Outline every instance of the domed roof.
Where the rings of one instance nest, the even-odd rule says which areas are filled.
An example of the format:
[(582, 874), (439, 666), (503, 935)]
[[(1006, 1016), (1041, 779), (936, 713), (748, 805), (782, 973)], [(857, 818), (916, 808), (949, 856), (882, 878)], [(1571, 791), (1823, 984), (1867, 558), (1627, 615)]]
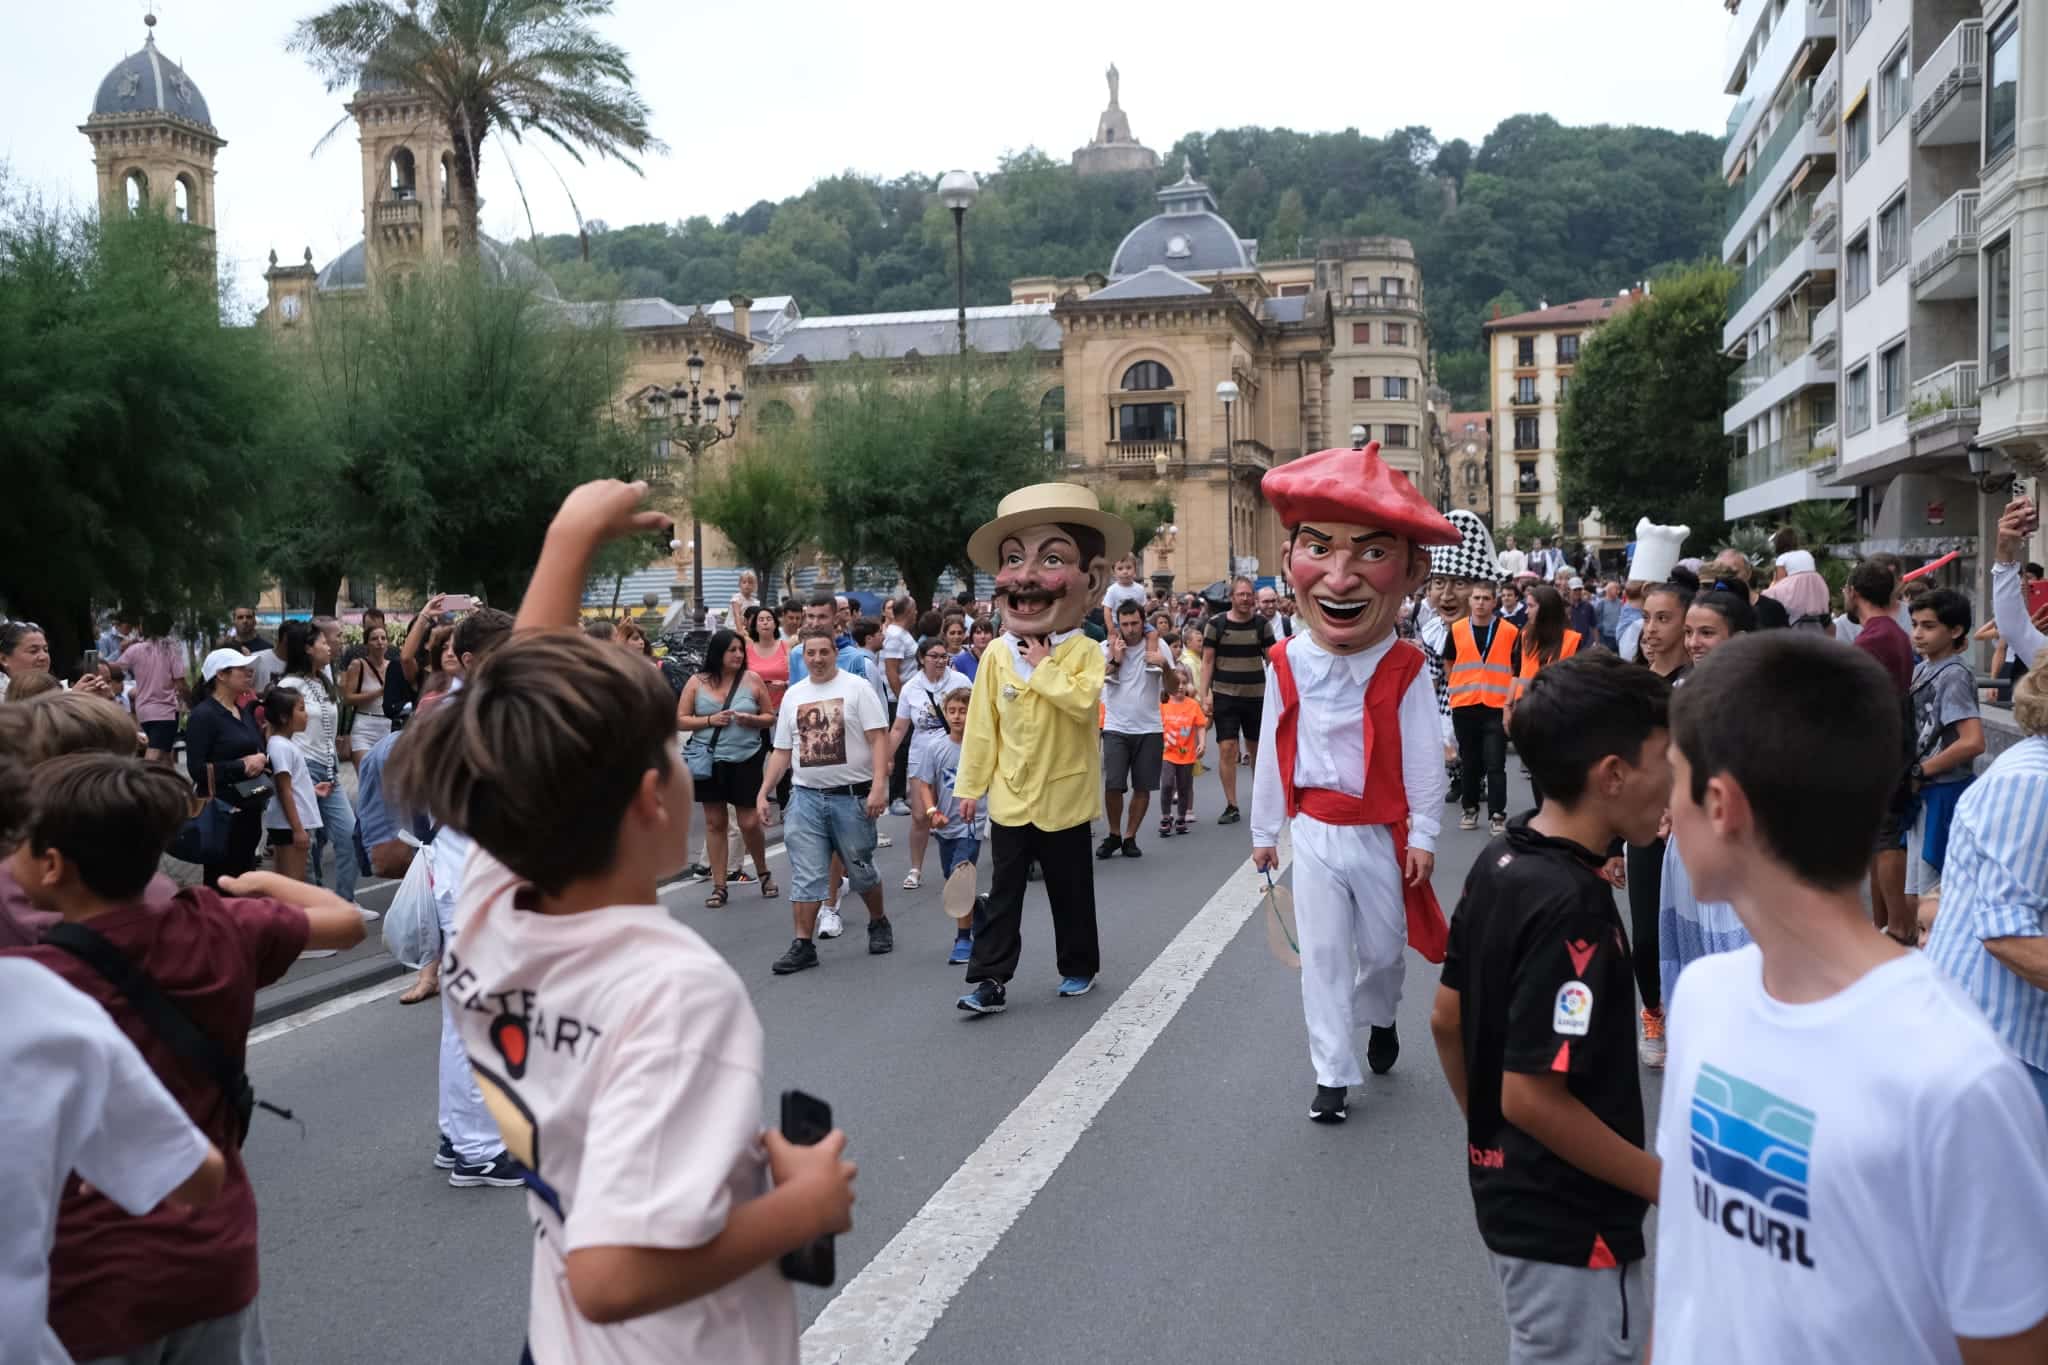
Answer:
[(92, 111), (92, 116), (115, 116), (154, 112), (168, 114), (209, 128), (213, 127), (205, 99), (185, 71), (155, 48), (153, 29), (155, 21), (153, 14), (145, 20), (151, 27), (143, 49), (124, 58), (111, 69), (99, 85)]
[(1219, 214), (1208, 188), (1184, 174), (1182, 180), (1158, 192), (1163, 211), (1135, 227), (1117, 248), (1109, 273), (1112, 278), (1132, 276), (1156, 266), (1184, 275), (1193, 272), (1248, 269), (1255, 264), (1255, 244), (1245, 243)]
[[(479, 254), (490, 277), (499, 282), (509, 280), (530, 286), (543, 297), (559, 300), (559, 292), (551, 277), (527, 255), (486, 236), (479, 238)], [(366, 244), (359, 239), (320, 270), (314, 282), (320, 292), (361, 289), (367, 286)]]

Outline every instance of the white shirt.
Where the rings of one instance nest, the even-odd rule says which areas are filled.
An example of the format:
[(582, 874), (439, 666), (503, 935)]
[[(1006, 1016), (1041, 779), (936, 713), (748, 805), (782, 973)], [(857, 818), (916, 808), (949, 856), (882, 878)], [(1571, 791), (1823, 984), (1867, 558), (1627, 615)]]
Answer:
[[(308, 768), (306, 756), (293, 739), (272, 733), (266, 741), (266, 752), (273, 774), (288, 776), (292, 804), (298, 813), (301, 827), (310, 832), (323, 826), (317, 797), (313, 791), (314, 781)], [(290, 830), (291, 824), (282, 799), (274, 796), (264, 807), (262, 823), (265, 830)]]
[(762, 1124), (763, 1031), (740, 978), (718, 954), (659, 905), (623, 905), (572, 915), (543, 915), (518, 907), (518, 877), (480, 848), (464, 873), (457, 934), (444, 962), (443, 991), (479, 1085), (512, 1154), (527, 1165), (549, 1193), (528, 1189), (528, 1210), (533, 1229), (528, 1338), (535, 1360), (592, 1365), (797, 1365), (799, 1357), (794, 1293), (772, 1260), (709, 1295), (617, 1325), (593, 1325), (577, 1311), (568, 1284), (565, 1254), (582, 1248), (625, 1245), (685, 1249), (703, 1246), (721, 1234), (734, 1207), (767, 1191), (767, 1161), (756, 1137)]
[(278, 678), (276, 685), (299, 693), (304, 699), (307, 721), (305, 728), (292, 737), (292, 741), (308, 759), (332, 771), (337, 761), (336, 744), (339, 716), (339, 706), (336, 694), (308, 675), (298, 674)]
[(909, 721), (911, 728), (909, 738), (913, 759), (922, 753), (926, 744), (947, 732), (942, 707), (943, 697), (957, 689), (971, 691), (972, 681), (949, 665), (943, 677), (934, 683), (920, 667), (913, 675), (905, 678), (897, 710), (897, 719)]
[(259, 699), (265, 691), (282, 676), (285, 666), (280, 655), (273, 648), (254, 652), (252, 671), (252, 689)]
[(1890, 960), (1824, 1001), (1790, 1006), (1764, 991), (1761, 949), (1752, 945), (1689, 965), (1670, 1001), (1669, 1050), (1657, 1139), (1663, 1169), (1654, 1268), (1657, 1365), (1743, 1365), (1798, 1361), (1959, 1362), (1955, 1338), (2013, 1335), (2048, 1317), (2048, 1123), (2033, 1087), (1970, 1001), (1921, 953)]
[(1105, 710), (1104, 731), (1136, 735), (1163, 733), (1160, 699), (1162, 666), (1151, 657), (1151, 651), (1160, 647), (1157, 635), (1148, 635), (1136, 646), (1127, 645), (1121, 665), (1109, 663), (1111, 643), (1104, 640), (1105, 674), (1102, 697)]
[[(1339, 656), (1325, 651), (1305, 633), (1288, 646), (1287, 657), (1298, 692), (1294, 786), (1298, 789), (1321, 788), (1355, 796), (1364, 795), (1364, 697), (1375, 671), (1399, 640), (1392, 635), (1361, 653)], [(1409, 847), (1433, 853), (1441, 824), (1441, 811), (1447, 787), (1434, 693), (1427, 669), (1418, 669), (1399, 704), (1402, 769), (1409, 807)], [(1276, 742), (1280, 692), (1269, 663), (1251, 810), (1253, 847), (1274, 847), (1286, 815)]]
[(0, 1199), (0, 1358), (11, 1365), (69, 1365), (71, 1359), (47, 1324), (48, 1267), (61, 1191), (70, 1172), (75, 1171), (131, 1215), (147, 1214), (197, 1170), (210, 1145), (100, 1004), (34, 961), (0, 956), (0, 1001), (6, 1001), (7, 1024), (0, 1032)]
[(1518, 549), (1507, 549), (1499, 552), (1496, 557), (1503, 576), (1511, 579), (1527, 569), (1527, 555)]
[(1135, 581), (1128, 585), (1113, 581), (1108, 588), (1101, 603), (1106, 627), (1114, 631), (1119, 607), (1126, 601), (1136, 602), (1141, 609), (1147, 604), (1148, 592), (1144, 585)]
[[(1012, 657), (1013, 670), (1020, 680), (1028, 680), (1034, 670), (1034, 665), (1026, 659), (1023, 639), (1012, 632), (1004, 631), (999, 638), (1008, 644)], [(1079, 627), (1062, 632), (1057, 632), (1048, 637), (1048, 653), (1057, 649), (1069, 639), (1080, 632)]]
[(2030, 668), (2041, 651), (2048, 648), (2048, 637), (2032, 625), (2027, 609), (2025, 590), (2019, 564), (1999, 562), (1992, 565), (1992, 606), (1996, 628), (2006, 644), (2008, 657), (2016, 656)]
[(896, 699), (895, 691), (887, 687), (887, 674), (886, 661), (892, 658), (900, 661), (899, 678), (907, 680), (911, 674), (917, 671), (916, 658), (916, 644), (909, 632), (900, 626), (892, 623), (884, 627), (883, 640), (879, 653), (884, 662), (883, 669), (884, 688), (888, 700), (892, 701)]
[(813, 788), (829, 788), (870, 782), (874, 776), (872, 752), (867, 737), (868, 732), (887, 729), (886, 713), (867, 680), (839, 669), (828, 683), (809, 678), (789, 686), (783, 697), (774, 729), (773, 748), (790, 751), (795, 785)]

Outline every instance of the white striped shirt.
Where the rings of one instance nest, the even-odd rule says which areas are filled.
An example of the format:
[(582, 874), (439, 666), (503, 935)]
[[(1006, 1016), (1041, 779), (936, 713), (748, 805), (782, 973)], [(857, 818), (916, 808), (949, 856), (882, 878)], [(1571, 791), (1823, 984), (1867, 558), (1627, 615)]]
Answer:
[(1998, 758), (1958, 802), (1945, 859), (1940, 909), (1927, 948), (1928, 955), (1976, 1001), (1995, 1031), (2019, 1059), (2037, 1070), (2048, 1071), (2048, 993), (2026, 982), (1987, 951), (1984, 940), (2008, 937), (2038, 937), (2048, 932), (2048, 735), (2024, 739)]

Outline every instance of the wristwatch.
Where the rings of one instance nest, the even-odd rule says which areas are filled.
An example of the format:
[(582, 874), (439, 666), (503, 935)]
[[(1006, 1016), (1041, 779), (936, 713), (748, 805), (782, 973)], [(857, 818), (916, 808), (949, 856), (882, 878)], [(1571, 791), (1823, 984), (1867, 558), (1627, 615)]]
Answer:
[(1917, 761), (1911, 765), (1908, 775), (1910, 780), (1916, 783), (1925, 782), (1926, 776), (1922, 764)]

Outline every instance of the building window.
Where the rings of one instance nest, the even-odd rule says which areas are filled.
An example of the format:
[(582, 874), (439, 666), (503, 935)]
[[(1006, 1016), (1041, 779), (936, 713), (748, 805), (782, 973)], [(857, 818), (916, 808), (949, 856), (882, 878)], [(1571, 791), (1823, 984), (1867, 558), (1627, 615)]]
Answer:
[(1847, 0), (1847, 6), (1844, 47), (1852, 45), (1870, 21), (1873, 0)]
[(280, 585), (283, 612), (312, 612), (314, 608), (315, 589), (309, 584), (294, 584), (287, 582)]
[(1384, 323), (1384, 341), (1387, 346), (1406, 346), (1408, 325), (1404, 323), (1391, 323)]
[(1352, 340), (1354, 345), (1363, 346), (1368, 346), (1372, 344), (1372, 325), (1368, 322), (1360, 322), (1352, 324)]
[(1516, 381), (1514, 401), (1517, 405), (1533, 404), (1537, 402), (1536, 378), (1532, 376), (1519, 376)]
[(1557, 381), (1556, 402), (1562, 405), (1567, 397), (1571, 381), (1571, 376), (1559, 374)]
[(1538, 517), (1538, 503), (1533, 500), (1522, 500), (1517, 502), (1517, 513), (1519, 519), (1534, 520)]
[(1410, 379), (1403, 377), (1388, 376), (1383, 381), (1383, 397), (1392, 400), (1407, 400), (1410, 396)]
[(2020, 11), (2016, 7), (1992, 29), (1987, 44), (1984, 150), (1983, 159), (1987, 164), (2013, 147), (2016, 131), (2020, 48), (2017, 39)]
[(1523, 462), (1518, 464), (1517, 481), (1517, 489), (1519, 493), (1531, 494), (1541, 492), (1540, 479), (1537, 463), (1531, 462)]
[(1870, 112), (1868, 101), (1864, 100), (1843, 123), (1842, 140), (1845, 177), (1852, 176), (1868, 158), (1870, 153)]
[(1556, 363), (1561, 366), (1575, 364), (1578, 358), (1581, 338), (1578, 334), (1564, 334), (1558, 336), (1556, 345), (1557, 351)]
[(1304, 283), (1299, 284), (1283, 284), (1279, 287), (1278, 296), (1283, 298), (1292, 297), (1306, 297), (1311, 291), (1311, 285)]
[(1984, 356), (1985, 382), (1996, 382), (2008, 379), (2011, 371), (2012, 315), (2013, 306), (2012, 244), (2009, 236), (1987, 249), (1984, 254), (1985, 279), (1983, 292), (1986, 321)]
[(1173, 381), (1170, 373), (1162, 363), (1147, 360), (1135, 363), (1126, 370), (1121, 381), (1121, 388), (1126, 391), (1155, 391), (1173, 388)]
[(1879, 124), (1878, 135), (1882, 139), (1906, 112), (1911, 100), (1911, 74), (1906, 47), (1903, 40), (1898, 49), (1879, 71)]
[(1384, 444), (1391, 448), (1408, 448), (1411, 444), (1411, 427), (1407, 424), (1387, 424), (1384, 428)]
[(1880, 352), (1878, 364), (1879, 418), (1888, 419), (1903, 411), (1906, 403), (1905, 345), (1902, 341)]
[(1871, 287), (1871, 268), (1869, 234), (1867, 229), (1850, 241), (1845, 254), (1844, 279), (1847, 304), (1852, 307), (1868, 295)]
[(1877, 221), (1877, 277), (1880, 282), (1886, 279), (1906, 262), (1908, 240), (1905, 197), (1903, 191), (1880, 211)]
[(1856, 367), (1849, 372), (1844, 382), (1844, 394), (1847, 411), (1847, 431), (1852, 435), (1869, 429), (1870, 423), (1870, 366), (1866, 363)]
[(1398, 277), (1382, 277), (1380, 281), (1380, 292), (1390, 298), (1398, 298), (1403, 296), (1405, 292), (1404, 281)]
[(1517, 337), (1516, 342), (1517, 352), (1516, 361), (1517, 365), (1523, 367), (1531, 367), (1535, 365), (1535, 337)]
[(373, 575), (350, 573), (347, 577), (348, 590), (347, 595), (349, 607), (359, 609), (376, 609), (376, 583)]
[(1354, 376), (1352, 380), (1352, 396), (1354, 400), (1368, 400), (1372, 397), (1371, 390), (1371, 378), (1367, 376)]
[(1142, 404), (1124, 404), (1118, 408), (1118, 439), (1120, 443), (1173, 441), (1177, 439), (1177, 408), (1171, 403), (1146, 403)]
[(1524, 416), (1514, 418), (1514, 450), (1535, 450), (1539, 448), (1539, 419), (1533, 416)]
[(1055, 386), (1047, 391), (1040, 402), (1040, 414), (1043, 448), (1047, 452), (1063, 453), (1066, 449), (1066, 422), (1064, 410), (1064, 386)]

